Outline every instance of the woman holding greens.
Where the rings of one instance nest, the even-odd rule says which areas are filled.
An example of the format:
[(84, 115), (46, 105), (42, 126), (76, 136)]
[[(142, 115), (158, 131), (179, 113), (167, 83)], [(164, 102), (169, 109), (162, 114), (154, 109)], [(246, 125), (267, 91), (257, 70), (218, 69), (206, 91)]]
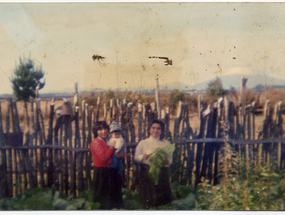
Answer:
[(166, 204), (172, 201), (172, 194), (170, 184), (170, 173), (169, 166), (172, 162), (172, 153), (168, 154), (166, 159), (163, 162), (163, 164), (157, 186), (151, 178), (148, 173), (150, 168), (150, 157), (157, 148), (163, 148), (170, 145), (169, 141), (163, 140), (164, 128), (164, 123), (159, 120), (155, 120), (150, 124), (149, 131), (149, 138), (144, 140), (140, 141), (136, 148), (135, 155), (135, 160), (140, 163), (139, 188), (141, 201), (144, 209), (147, 209), (151, 207), (155, 207)]

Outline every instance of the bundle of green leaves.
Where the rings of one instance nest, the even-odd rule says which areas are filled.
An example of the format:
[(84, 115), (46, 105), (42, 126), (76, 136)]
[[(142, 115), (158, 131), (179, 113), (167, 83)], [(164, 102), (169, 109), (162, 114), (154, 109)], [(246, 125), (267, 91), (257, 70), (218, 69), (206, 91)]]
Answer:
[(163, 163), (166, 159), (168, 154), (171, 153), (173, 153), (175, 149), (175, 144), (171, 144), (165, 147), (155, 149), (154, 153), (151, 155), (150, 160), (150, 164), (149, 175), (155, 183), (157, 186), (159, 179), (159, 177), (161, 172), (161, 168), (162, 168), (164, 164)]

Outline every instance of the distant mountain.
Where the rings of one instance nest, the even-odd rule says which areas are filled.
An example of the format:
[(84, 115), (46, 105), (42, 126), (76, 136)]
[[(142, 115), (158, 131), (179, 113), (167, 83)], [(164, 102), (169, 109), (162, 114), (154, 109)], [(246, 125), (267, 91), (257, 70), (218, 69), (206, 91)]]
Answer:
[[(259, 85), (276, 86), (285, 86), (285, 80), (283, 79), (277, 79), (269, 76), (263, 75), (257, 75), (251, 74), (253, 75), (248, 75), (232, 74), (234, 75), (229, 75), (219, 76), (222, 82), (224, 90), (225, 89), (229, 89), (233, 87), (237, 89), (240, 87), (240, 84), (242, 77), (248, 78), (246, 85), (249, 88), (253, 88)], [(216, 79), (212, 79), (195, 85), (192, 87), (197, 90), (202, 90), (207, 88), (209, 83), (215, 80)]]

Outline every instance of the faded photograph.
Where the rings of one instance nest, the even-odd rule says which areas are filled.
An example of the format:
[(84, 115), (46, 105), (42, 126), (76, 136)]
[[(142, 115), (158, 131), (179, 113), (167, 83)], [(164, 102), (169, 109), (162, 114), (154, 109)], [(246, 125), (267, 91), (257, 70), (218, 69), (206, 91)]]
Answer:
[(285, 202), (285, 149), (284, 128), (285, 74), (283, 67), (285, 55), (285, 3), (281, 2), (218, 2), (12, 2), (0, 2), (0, 210), (6, 211), (43, 210), (63, 210), (184, 211), (283, 211)]

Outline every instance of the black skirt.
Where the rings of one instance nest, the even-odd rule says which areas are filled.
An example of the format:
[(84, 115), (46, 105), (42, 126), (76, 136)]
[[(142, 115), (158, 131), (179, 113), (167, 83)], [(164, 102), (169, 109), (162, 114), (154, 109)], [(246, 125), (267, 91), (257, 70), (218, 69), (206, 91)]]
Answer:
[(100, 209), (106, 209), (121, 208), (123, 207), (122, 190), (121, 191), (122, 184), (120, 176), (118, 174), (118, 170), (114, 168), (100, 167), (95, 167), (94, 170), (94, 182), (93, 187), (94, 185), (93, 196), (93, 202), (99, 202), (100, 204)]
[(169, 203), (172, 201), (172, 194), (170, 182), (170, 171), (168, 167), (164, 167), (161, 169), (161, 173), (159, 177), (159, 181), (157, 185), (156, 185), (150, 177), (148, 173), (149, 169), (149, 166), (141, 163), (140, 168), (139, 184), (140, 198), (144, 209), (147, 209), (151, 207), (155, 207)]

